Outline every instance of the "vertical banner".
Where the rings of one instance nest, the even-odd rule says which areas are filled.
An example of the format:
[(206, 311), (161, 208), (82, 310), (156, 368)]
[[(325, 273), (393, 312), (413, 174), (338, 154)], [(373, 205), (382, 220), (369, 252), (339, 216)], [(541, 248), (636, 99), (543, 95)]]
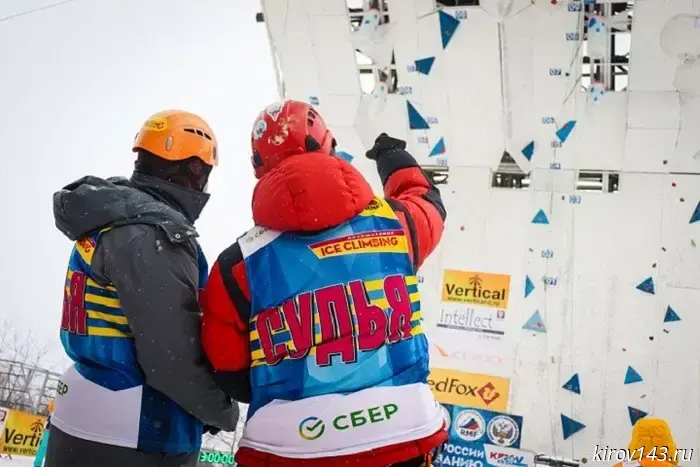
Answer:
[(431, 351), (431, 362), (441, 367), (449, 367), (476, 373), (508, 377), (512, 374), (513, 343), (505, 337), (507, 315), (511, 292), (511, 275), (447, 269), (443, 271), (440, 312), (435, 331), (430, 333)]
[(0, 453), (23, 456), (35, 456), (38, 449), (47, 419), (46, 417), (15, 410), (10, 410), (5, 416), (5, 422), (0, 441)]

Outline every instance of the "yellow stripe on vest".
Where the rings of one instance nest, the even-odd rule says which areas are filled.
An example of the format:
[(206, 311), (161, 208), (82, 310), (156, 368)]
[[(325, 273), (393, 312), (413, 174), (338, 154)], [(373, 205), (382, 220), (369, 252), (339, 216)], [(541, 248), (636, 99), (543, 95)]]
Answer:
[[(98, 295), (86, 293), (84, 297), (86, 303), (90, 303), (97, 304), (111, 308), (120, 309), (121, 307), (119, 299), (114, 298), (104, 297)], [(66, 293), (70, 294), (70, 289), (68, 286), (65, 287)]]
[(128, 338), (132, 337), (132, 334), (123, 332), (119, 330), (111, 328), (98, 327), (90, 326), (88, 329), (88, 335), (93, 336), (107, 337)]
[(124, 325), (128, 325), (128, 319), (124, 316), (117, 316), (95, 311), (87, 311), (88, 317), (90, 318), (97, 319), (117, 324)]
[(120, 308), (120, 303), (119, 299), (104, 297), (98, 295), (86, 293), (85, 298), (86, 302), (91, 303), (97, 304), (112, 308)]

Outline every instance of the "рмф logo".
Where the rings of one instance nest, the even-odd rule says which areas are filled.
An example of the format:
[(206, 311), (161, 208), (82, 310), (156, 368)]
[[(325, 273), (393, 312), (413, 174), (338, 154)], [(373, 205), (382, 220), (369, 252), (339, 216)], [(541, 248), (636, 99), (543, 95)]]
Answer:
[(482, 437), (485, 432), (486, 423), (482, 415), (477, 410), (464, 410), (455, 417), (453, 426), (459, 437), (465, 441), (474, 441)]

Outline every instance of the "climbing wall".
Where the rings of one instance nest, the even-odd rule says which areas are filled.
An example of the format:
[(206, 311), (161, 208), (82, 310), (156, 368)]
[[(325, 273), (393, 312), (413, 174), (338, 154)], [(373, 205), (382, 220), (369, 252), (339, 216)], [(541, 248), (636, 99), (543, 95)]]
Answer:
[[(378, 193), (382, 190), (372, 164), (362, 156), (381, 131), (403, 139), (422, 165), (449, 167), (449, 182), (441, 187), (449, 216), (442, 243), (418, 274), (424, 312), (424, 327), (431, 341), (431, 364), (441, 375), (481, 389), (473, 399), (447, 393), (447, 402), (522, 416), (522, 449), (572, 458), (592, 460), (595, 445), (626, 448), (634, 421), (645, 416), (663, 417), (671, 425), (678, 448), (695, 451), (682, 465), (700, 465), (700, 340), (695, 335), (700, 327), (700, 113), (700, 3), (692, 0), (642, 0), (635, 2), (628, 85), (623, 91), (608, 90), (596, 82), (587, 89), (580, 86), (583, 26), (588, 25), (588, 54), (605, 49), (600, 35), (610, 26), (608, 17), (585, 17), (581, 0), (481, 0), (479, 7), (437, 7), (434, 0), (387, 0), (388, 22), (379, 19), (385, 12), (367, 7), (358, 28), (351, 30), (346, 0), (263, 0), (263, 11), (284, 83), (284, 97), (312, 102), (334, 130), (343, 157), (360, 167)], [(390, 67), (393, 52), (399, 91), (389, 92), (387, 83), (378, 81), (371, 93), (362, 91), (355, 54), (358, 49), (380, 68)], [(505, 150), (531, 178), (530, 187), (518, 190), (492, 187), (491, 178)], [(575, 191), (578, 170), (620, 171), (619, 191), (595, 193)]]

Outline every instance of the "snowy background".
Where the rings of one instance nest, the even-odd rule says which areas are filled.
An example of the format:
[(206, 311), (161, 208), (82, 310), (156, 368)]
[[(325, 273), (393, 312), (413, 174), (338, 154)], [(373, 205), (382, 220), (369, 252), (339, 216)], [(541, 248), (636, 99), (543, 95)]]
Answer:
[(250, 166), (249, 133), (258, 111), (276, 98), (276, 87), (265, 26), (254, 21), (261, 4), (255, 0), (77, 0), (62, 2), (43, 0), (4, 0), (0, 1), (0, 138), (3, 142), (1, 153), (0, 188), (5, 207), (0, 235), (0, 258), (8, 267), (2, 268), (0, 284), (0, 322), (23, 335), (31, 330), (37, 343), (47, 343), (53, 350), (45, 364), (59, 371), (66, 365), (58, 339), (62, 294), (61, 285), (71, 245), (55, 228), (52, 213), (52, 193), (73, 180), (87, 174), (101, 176), (130, 175), (133, 162), (131, 143), (142, 122), (151, 114), (167, 108), (180, 108), (200, 114), (212, 125), (220, 144), (221, 163), (213, 174), (210, 185), (212, 197), (198, 225), (204, 249), (210, 260), (251, 226), (250, 201), (254, 180)]

